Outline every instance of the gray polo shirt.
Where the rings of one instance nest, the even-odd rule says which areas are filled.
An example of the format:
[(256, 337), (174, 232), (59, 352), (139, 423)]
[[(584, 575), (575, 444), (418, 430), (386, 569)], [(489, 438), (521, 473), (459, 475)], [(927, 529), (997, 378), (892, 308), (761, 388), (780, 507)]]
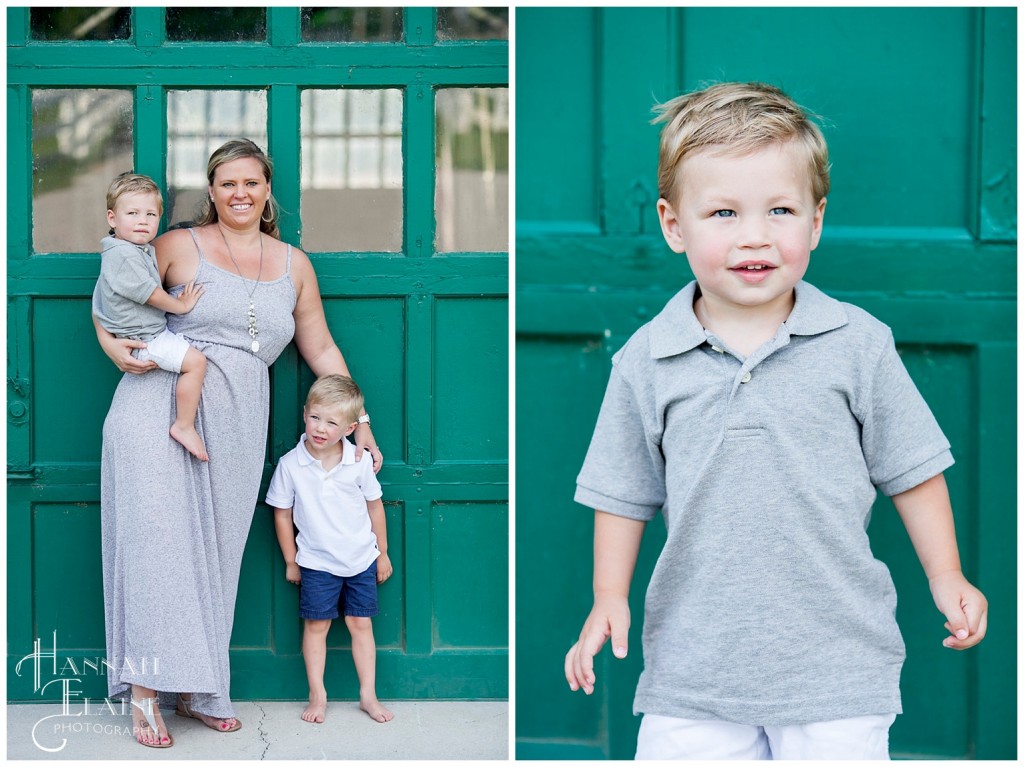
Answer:
[(163, 311), (145, 303), (156, 288), (162, 287), (153, 251), (150, 245), (141, 246), (109, 235), (101, 240), (101, 268), (93, 296), (93, 312), (103, 327), (116, 336), (149, 340), (163, 331), (166, 326), (166, 316)]
[(795, 307), (774, 338), (744, 360), (703, 328), (692, 311), (696, 282), (683, 289), (613, 357), (613, 370), (574, 498), (586, 506), (633, 519), (650, 520), (662, 509), (668, 536), (647, 590), (643, 636), (644, 667), (634, 701), (634, 712), (762, 725), (785, 725), (900, 711), (899, 678), (905, 650), (895, 619), (896, 593), (888, 570), (870, 551), (866, 529), (877, 488), (889, 495), (903, 493), (953, 465), (949, 445), (898, 356), (890, 330), (861, 309), (835, 300), (803, 281), (797, 285)]

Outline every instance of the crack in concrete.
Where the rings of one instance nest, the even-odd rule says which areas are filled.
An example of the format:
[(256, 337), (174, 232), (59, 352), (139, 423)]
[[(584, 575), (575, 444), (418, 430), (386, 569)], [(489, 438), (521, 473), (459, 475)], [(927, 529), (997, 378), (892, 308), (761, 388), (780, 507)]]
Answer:
[(264, 744), (264, 749), (259, 758), (261, 761), (266, 759), (271, 744), (268, 739), (268, 734), (264, 731), (263, 726), (266, 719), (266, 712), (258, 702), (254, 702), (255, 707), (260, 711), (261, 716), (259, 721), (257, 724), (257, 730), (261, 740)]

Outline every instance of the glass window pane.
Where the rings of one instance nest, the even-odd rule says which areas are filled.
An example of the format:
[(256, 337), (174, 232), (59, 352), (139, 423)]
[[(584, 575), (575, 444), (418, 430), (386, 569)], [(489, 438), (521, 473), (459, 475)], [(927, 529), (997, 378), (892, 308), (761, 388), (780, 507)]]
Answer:
[(97, 252), (100, 240), (107, 232), (105, 197), (110, 182), (118, 173), (133, 170), (133, 104), (131, 91), (99, 89), (37, 89), (32, 92), (33, 218), (33, 252), (41, 253)]
[(131, 9), (114, 7), (101, 8), (61, 7), (35, 7), (30, 9), (30, 38), (34, 41), (100, 40), (104, 41), (129, 39), (131, 34)]
[(402, 118), (402, 91), (397, 89), (369, 90), (307, 90), (301, 93), (301, 192), (302, 248), (309, 252), (401, 252), (403, 237)]
[(435, 205), (436, 227), (435, 248), (437, 252), (502, 252), (508, 250), (508, 197), (509, 96), (506, 88), (439, 89), (436, 99), (436, 176)]
[(266, 40), (266, 9), (261, 7), (241, 8), (213, 7), (167, 7), (166, 12), (166, 25), (167, 39), (171, 41), (227, 42), (257, 42)]
[(402, 8), (301, 8), (302, 28), (302, 40), (308, 42), (400, 42), (403, 38)]
[(460, 40), (482, 40), (497, 39), (508, 40), (508, 8), (451, 7), (437, 9), (437, 39), (442, 42)]
[(170, 90), (167, 94), (168, 155), (167, 160), (167, 189), (164, 196), (168, 225), (194, 220), (207, 192), (206, 166), (211, 153), (228, 140), (246, 137), (265, 150), (267, 146), (267, 91), (231, 90), (203, 90), (181, 91)]

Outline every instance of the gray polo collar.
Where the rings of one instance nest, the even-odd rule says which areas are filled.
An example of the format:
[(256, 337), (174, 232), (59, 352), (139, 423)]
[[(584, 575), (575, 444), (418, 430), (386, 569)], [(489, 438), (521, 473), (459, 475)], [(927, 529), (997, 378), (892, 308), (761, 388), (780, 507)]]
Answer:
[[(693, 312), (693, 305), (697, 284), (694, 280), (674, 296), (651, 322), (649, 340), (652, 359), (668, 357), (683, 353), (698, 347), (707, 341), (707, 333)], [(848, 316), (842, 304), (808, 283), (800, 280), (795, 287), (796, 298), (793, 311), (784, 324), (790, 335), (816, 335), (844, 326), (848, 321)]]

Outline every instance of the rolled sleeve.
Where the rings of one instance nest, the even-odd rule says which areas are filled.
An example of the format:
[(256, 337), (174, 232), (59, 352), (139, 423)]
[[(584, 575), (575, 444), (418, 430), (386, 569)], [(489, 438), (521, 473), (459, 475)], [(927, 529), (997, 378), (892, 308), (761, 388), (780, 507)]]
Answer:
[(620, 516), (646, 521), (652, 519), (662, 507), (666, 497), (664, 463), (659, 440), (645, 426), (641, 403), (617, 364), (613, 369), (586, 457), (577, 479), (576, 501), (586, 506)]
[(283, 464), (279, 464), (274, 473), (265, 499), (267, 504), (273, 508), (288, 509), (294, 507), (294, 485), (291, 479), (290, 474)]
[(889, 334), (872, 376), (868, 412), (863, 421), (862, 446), (872, 483), (888, 496), (906, 491), (937, 475), (954, 463), (949, 443), (928, 406), (912, 380), (897, 352), (893, 339)]

